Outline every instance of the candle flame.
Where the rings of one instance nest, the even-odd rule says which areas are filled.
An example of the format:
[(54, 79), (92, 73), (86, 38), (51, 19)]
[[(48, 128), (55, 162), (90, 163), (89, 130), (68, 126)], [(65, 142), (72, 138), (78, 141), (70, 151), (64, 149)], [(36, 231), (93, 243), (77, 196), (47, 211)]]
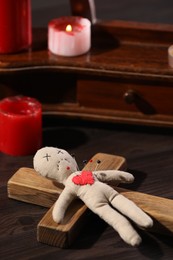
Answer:
[(71, 32), (72, 31), (72, 27), (69, 23), (66, 27), (66, 32)]

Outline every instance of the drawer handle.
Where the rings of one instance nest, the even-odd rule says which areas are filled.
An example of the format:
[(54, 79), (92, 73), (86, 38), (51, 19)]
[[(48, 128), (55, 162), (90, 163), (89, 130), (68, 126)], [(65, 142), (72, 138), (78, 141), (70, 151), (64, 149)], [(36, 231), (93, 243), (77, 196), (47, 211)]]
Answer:
[(124, 99), (127, 104), (131, 104), (135, 103), (135, 99), (137, 98), (137, 93), (136, 92), (132, 90), (128, 90), (124, 95)]
[(138, 109), (139, 110), (144, 114), (155, 114), (156, 112), (155, 108), (140, 95), (135, 91), (133, 90), (129, 90), (123, 95), (124, 99), (127, 104), (134, 104)]

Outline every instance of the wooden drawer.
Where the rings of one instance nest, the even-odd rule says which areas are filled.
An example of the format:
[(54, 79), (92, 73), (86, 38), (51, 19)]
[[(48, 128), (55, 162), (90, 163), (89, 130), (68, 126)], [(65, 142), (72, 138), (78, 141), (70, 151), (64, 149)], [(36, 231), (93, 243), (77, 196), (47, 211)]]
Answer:
[(82, 79), (78, 81), (78, 86), (77, 91), (78, 95), (77, 99), (80, 106), (91, 108), (103, 109), (103, 110), (126, 111), (130, 112), (139, 113), (142, 115), (169, 115), (173, 116), (173, 87), (171, 84), (166, 86), (162, 83), (150, 82), (131, 81), (118, 79), (113, 80), (109, 80), (103, 79), (104, 80), (90, 79)]
[[(47, 51), (47, 30), (37, 28), (33, 30), (33, 45), (31, 51), (12, 55), (2, 55), (0, 66), (0, 97), (18, 94), (29, 95), (37, 98), (43, 103), (43, 113), (47, 115), (56, 115), (58, 116), (121, 123), (173, 127), (173, 69), (168, 66), (168, 47), (172, 44), (173, 26), (169, 25), (158, 25), (133, 23), (117, 21), (99, 21), (92, 26), (92, 46), (90, 51), (84, 55), (69, 58), (53, 55)], [(42, 91), (39, 90), (41, 85)]]

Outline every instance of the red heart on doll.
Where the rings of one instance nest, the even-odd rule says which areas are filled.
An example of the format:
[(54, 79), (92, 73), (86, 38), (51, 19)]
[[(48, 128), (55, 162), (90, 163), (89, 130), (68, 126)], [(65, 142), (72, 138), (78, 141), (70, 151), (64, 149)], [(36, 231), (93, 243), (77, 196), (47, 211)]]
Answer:
[(82, 171), (80, 175), (77, 175), (72, 178), (73, 183), (77, 185), (85, 185), (90, 184), (91, 186), (94, 182), (95, 181), (93, 175), (91, 171)]

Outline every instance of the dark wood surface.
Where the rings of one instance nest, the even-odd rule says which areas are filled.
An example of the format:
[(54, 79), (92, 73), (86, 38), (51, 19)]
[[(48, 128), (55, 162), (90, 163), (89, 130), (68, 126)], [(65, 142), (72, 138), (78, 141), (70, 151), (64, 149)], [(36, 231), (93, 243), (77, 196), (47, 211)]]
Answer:
[[(38, 99), (43, 105), (43, 111), (50, 114), (54, 113), (58, 115), (72, 117), (88, 118), (96, 120), (126, 123), (166, 126), (173, 126), (173, 111), (172, 107), (173, 93), (173, 71), (168, 64), (168, 47), (172, 44), (173, 34), (173, 25), (166, 25), (146, 24), (134, 22), (113, 21), (101, 22), (93, 24), (92, 31), (92, 46), (90, 51), (84, 55), (72, 58), (57, 56), (50, 53), (47, 48), (47, 29), (33, 29), (33, 44), (31, 50), (9, 55), (1, 55), (0, 72), (0, 98), (16, 94), (32, 96)], [(131, 95), (131, 102), (123, 97)], [(37, 86), (42, 86), (42, 92)]]
[[(133, 248), (125, 244), (116, 233), (115, 231), (96, 216), (91, 213), (88, 225), (84, 227), (83, 231), (77, 239), (71, 248), (65, 250), (39, 243), (36, 238), (37, 224), (47, 211), (44, 207), (24, 203), (7, 198), (7, 182), (12, 175), (21, 167), (32, 167), (32, 163), (33, 155), (22, 157), (11, 157), (0, 152), (0, 259), (71, 259), (138, 259), (142, 260), (151, 259), (157, 260), (162, 259), (170, 260), (173, 259), (173, 237), (139, 231), (143, 239), (143, 243), (137, 248)], [(54, 119), (50, 118), (44, 118), (44, 145), (58, 146), (76, 154), (76, 158), (82, 168), (82, 163), (83, 159), (88, 159), (96, 153), (101, 152), (120, 155), (127, 159), (128, 169), (135, 177), (135, 183), (127, 186), (126, 188), (135, 190), (166, 198), (173, 199), (173, 190), (172, 186), (173, 180), (173, 161), (172, 157), (173, 151), (173, 136), (172, 129), (150, 127), (143, 127), (90, 122), (86, 122), (67, 120)], [(135, 1), (128, 1), (124, 0), (119, 2), (110, 0), (110, 6), (104, 1), (99, 0), (98, 16), (105, 19), (119, 19), (140, 21), (144, 22), (173, 23), (172, 8), (172, 0), (166, 1), (159, 0)], [(57, 10), (53, 7), (51, 8), (35, 9), (33, 17), (37, 26), (42, 25), (42, 21), (46, 25), (50, 18), (65, 14), (64, 1), (56, 1), (59, 5)], [(8, 89), (2, 87), (3, 94), (9, 95)], [(20, 86), (16, 86), (18, 91), (25, 89)], [(19, 80), (20, 74), (16, 82), (23, 83)], [(39, 76), (37, 80), (37, 85), (39, 85)], [(45, 49), (45, 40), (42, 46)], [(44, 1), (40, 1), (40, 8), (43, 2)], [(49, 95), (44, 94), (49, 100)], [(39, 5), (38, 0), (34, 2)], [(163, 47), (161, 53), (165, 52)], [(166, 58), (163, 63), (166, 64)], [(3, 61), (1, 58), (1, 66)], [(27, 85), (29, 81), (27, 77)]]
[[(137, 248), (133, 248), (124, 243), (113, 229), (96, 216), (91, 213), (89, 221), (70, 249), (60, 249), (56, 247), (52, 247), (38, 242), (36, 235), (37, 225), (47, 210), (43, 207), (29, 204), (11, 199), (7, 198), (7, 180), (21, 167), (32, 167), (32, 162), (33, 156), (17, 157), (10, 156), (0, 153), (0, 167), (1, 171), (0, 180), (0, 224), (1, 228), (0, 237), (0, 255), (1, 259), (70, 259), (173, 259), (173, 237), (139, 231), (143, 239), (143, 243)], [(105, 124), (100, 123), (63, 120), (49, 117), (44, 119), (43, 137), (44, 145), (49, 145), (61, 147), (75, 154), (77, 160), (81, 169), (83, 166), (83, 160), (88, 159), (95, 154), (99, 152), (121, 155), (126, 158), (129, 172), (133, 173), (135, 177), (135, 183), (123, 187), (171, 199), (173, 199), (173, 188), (172, 190), (173, 177), (172, 173), (173, 169), (172, 157), (173, 149), (173, 136), (171, 130), (159, 128), (130, 127), (125, 125)]]
[[(92, 42), (90, 51), (83, 55), (76, 57), (64, 57), (52, 54), (48, 49), (47, 42), (47, 28), (33, 28), (33, 43), (30, 49), (22, 52), (9, 55), (1, 55), (0, 68), (0, 98), (16, 94), (32, 96), (38, 99), (43, 105), (43, 112), (50, 114), (57, 114), (58, 116), (75, 117), (101, 121), (153, 125), (173, 127), (173, 111), (172, 107), (173, 93), (173, 72), (168, 63), (168, 47), (173, 43), (173, 25), (169, 24), (143, 23), (127, 21), (110, 20), (108, 21), (98, 19), (92, 26)], [(71, 0), (69, 4), (72, 3), (75, 10), (79, 8), (79, 2), (83, 3), (81, 14), (85, 13), (83, 9), (89, 10), (91, 1), (79, 1)], [(37, 86), (42, 86), (42, 92)], [(116, 7), (113, 5), (112, 10)], [(47, 92), (47, 85), (49, 88)]]

